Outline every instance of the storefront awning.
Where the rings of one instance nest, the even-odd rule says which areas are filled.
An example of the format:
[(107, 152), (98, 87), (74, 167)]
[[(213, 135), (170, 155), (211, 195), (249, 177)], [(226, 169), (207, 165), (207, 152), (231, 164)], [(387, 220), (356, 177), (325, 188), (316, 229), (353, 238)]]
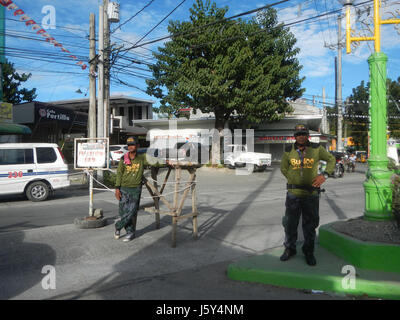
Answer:
[(4, 135), (5, 134), (30, 134), (32, 133), (30, 128), (26, 126), (17, 124), (8, 123), (0, 122), (0, 134)]

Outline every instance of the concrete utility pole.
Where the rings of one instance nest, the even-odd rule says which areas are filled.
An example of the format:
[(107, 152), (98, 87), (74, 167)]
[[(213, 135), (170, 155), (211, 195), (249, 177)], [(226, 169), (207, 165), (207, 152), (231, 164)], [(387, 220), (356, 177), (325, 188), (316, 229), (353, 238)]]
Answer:
[(332, 45), (324, 45), (332, 50), (337, 49), (337, 57), (335, 57), (335, 104), (337, 111), (338, 118), (337, 119), (337, 136), (336, 151), (340, 152), (344, 151), (342, 139), (342, 125), (343, 121), (342, 102), (342, 51), (341, 36), (342, 38), (341, 29), (341, 21), (342, 17), (340, 14), (338, 17), (338, 34), (337, 43)]
[(3, 100), (3, 78), (2, 73), (3, 65), (5, 62), (5, 8), (4, 6), (0, 6), (0, 102), (4, 101)]
[(98, 99), (97, 103), (98, 107), (97, 114), (97, 137), (101, 139), (104, 135), (104, 7), (100, 5), (99, 12), (99, 51), (98, 74)]
[(322, 124), (322, 129), (321, 127), (322, 133), (326, 134), (329, 133), (327, 127), (327, 111), (325, 103), (325, 87), (323, 87), (322, 96), (323, 113)]
[[(98, 77), (98, 96), (97, 103), (98, 107), (97, 112), (97, 121), (98, 119), (97, 128), (97, 138), (103, 138), (104, 136), (104, 77), (104, 7), (100, 5), (99, 12), (99, 54)], [(103, 181), (103, 171), (98, 169), (97, 174), (98, 180)]]
[(342, 125), (343, 121), (342, 108), (342, 47), (340, 42), (341, 40), (341, 15), (338, 18), (338, 35), (337, 52), (338, 56), (337, 69), (337, 102), (336, 100), (338, 113), (337, 132), (337, 151), (342, 152), (344, 151), (342, 139)]
[(110, 25), (108, 13), (109, 7), (109, 0), (103, 0), (104, 14), (104, 45), (103, 43), (104, 51), (104, 95), (103, 97), (104, 101), (103, 105), (104, 105), (103, 109), (104, 113), (104, 132), (103, 137), (105, 138), (109, 137), (110, 129), (110, 69)]
[(92, 12), (90, 15), (90, 53), (89, 57), (90, 61), (89, 88), (90, 95), (89, 110), (89, 118), (88, 116), (89, 124), (89, 138), (96, 138), (96, 63), (96, 50), (95, 27), (95, 16)]
[[(90, 15), (90, 39), (90, 52), (89, 57), (90, 61), (89, 88), (90, 93), (89, 104), (89, 113), (88, 118), (89, 126), (88, 130), (89, 134), (89, 138), (96, 138), (96, 63), (96, 50), (95, 27), (95, 16), (92, 12)], [(93, 216), (93, 174), (90, 174), (89, 181), (89, 216)]]

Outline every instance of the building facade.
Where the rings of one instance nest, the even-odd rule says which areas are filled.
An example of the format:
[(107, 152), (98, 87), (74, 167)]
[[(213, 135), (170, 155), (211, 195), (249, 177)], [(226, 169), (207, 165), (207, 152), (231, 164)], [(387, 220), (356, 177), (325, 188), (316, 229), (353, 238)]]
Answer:
[[(146, 136), (147, 131), (139, 126), (136, 126), (132, 123), (137, 120), (144, 120), (153, 119), (153, 107), (154, 101), (124, 96), (110, 96), (110, 144), (122, 144), (126, 142), (126, 137), (131, 135), (138, 136)], [(54, 105), (69, 108), (75, 111), (82, 112), (88, 114), (89, 108), (89, 99), (75, 99), (71, 100), (58, 101), (50, 102)]]
[[(310, 141), (320, 143), (328, 150), (331, 145), (332, 136), (324, 132), (320, 129), (323, 118), (323, 114), (322, 110), (316, 107), (308, 105), (304, 100), (299, 99), (295, 102), (291, 102), (294, 112), (285, 116), (281, 121), (273, 123), (264, 123), (251, 125), (249, 128), (254, 130), (254, 152), (266, 153), (270, 153), (272, 157), (272, 161), (280, 161), (286, 145), (295, 141), (294, 136), (294, 127), (298, 124), (304, 124), (308, 126), (310, 130)], [(194, 113), (189, 109), (183, 109), (184, 118), (173, 119), (176, 125), (170, 119), (148, 120), (137, 120), (133, 121), (133, 125), (147, 129), (147, 140), (151, 140), (153, 147), (165, 145), (164, 139), (173, 139), (179, 142), (189, 141), (193, 141), (205, 143), (210, 143), (211, 138), (205, 136), (206, 131), (210, 132), (215, 126), (215, 118), (213, 114), (205, 114), (198, 111)], [(230, 129), (233, 135), (233, 127), (228, 122), (225, 129)], [(243, 130), (243, 144), (250, 143), (244, 138), (245, 133)]]
[(13, 108), (12, 115), (13, 123), (26, 125), (32, 131), (31, 135), (23, 137), (23, 142), (59, 143), (72, 135), (84, 136), (86, 135), (87, 119), (87, 114), (64, 107), (54, 105), (54, 104), (35, 101), (12, 106)]

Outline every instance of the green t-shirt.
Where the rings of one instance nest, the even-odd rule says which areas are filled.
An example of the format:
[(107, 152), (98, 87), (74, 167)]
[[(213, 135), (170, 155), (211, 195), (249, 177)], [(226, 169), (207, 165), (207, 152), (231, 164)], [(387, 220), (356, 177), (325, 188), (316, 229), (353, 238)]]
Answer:
[(115, 186), (118, 187), (137, 187), (142, 185), (142, 181), (144, 169), (144, 166), (148, 165), (148, 162), (146, 160), (146, 154), (136, 154), (135, 159), (131, 160), (131, 164), (127, 166), (124, 162), (124, 158), (122, 157), (119, 162), (117, 170), (117, 176)]
[[(336, 161), (334, 156), (329, 153), (326, 149), (318, 144), (309, 143), (306, 147), (302, 154), (303, 158), (303, 165), (301, 165), (301, 158), (296, 144), (293, 145), (284, 152), (281, 163), (281, 172), (287, 179), (287, 183), (297, 185), (311, 187), (313, 179), (318, 175), (319, 160), (323, 160), (327, 162), (326, 171), (328, 174), (332, 174), (334, 170)], [(309, 191), (301, 189), (288, 189), (295, 195), (300, 197), (310, 195)]]

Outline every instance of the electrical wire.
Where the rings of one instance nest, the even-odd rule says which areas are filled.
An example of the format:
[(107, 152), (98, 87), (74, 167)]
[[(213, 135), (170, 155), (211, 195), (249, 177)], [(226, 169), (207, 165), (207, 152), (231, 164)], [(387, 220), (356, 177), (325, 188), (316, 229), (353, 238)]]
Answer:
[(119, 29), (124, 25), (131, 21), (134, 18), (148, 7), (156, 0), (152, 0), (148, 3), (141, 9), (128, 19), (124, 22), (118, 25), (118, 27), (116, 27), (112, 32), (111, 30), (111, 34), (112, 34)]
[[(152, 32), (162, 23), (171, 15), (185, 2), (187, 1), (185, 0), (183, 0), (171, 11), (162, 19), (151, 29), (143, 36), (137, 41), (135, 42), (134, 46), (138, 45), (142, 40), (143, 40)], [(125, 52), (124, 54), (121, 56), (124, 56)]]
[(227, 18), (220, 19), (216, 21), (197, 27), (191, 29), (191, 30), (184, 32), (178, 33), (171, 35), (171, 34), (148, 42), (140, 45), (141, 46), (135, 45), (134, 45), (126, 49), (120, 51), (129, 51), (134, 48), (141, 47), (145, 45), (154, 43), (158, 42), (174, 37), (191, 35), (195, 35), (199, 33), (192, 31), (206, 28), (232, 19), (246, 15), (247, 15), (278, 5), (289, 1), (291, 0), (281, 0), (265, 6), (255, 9), (238, 14)]

